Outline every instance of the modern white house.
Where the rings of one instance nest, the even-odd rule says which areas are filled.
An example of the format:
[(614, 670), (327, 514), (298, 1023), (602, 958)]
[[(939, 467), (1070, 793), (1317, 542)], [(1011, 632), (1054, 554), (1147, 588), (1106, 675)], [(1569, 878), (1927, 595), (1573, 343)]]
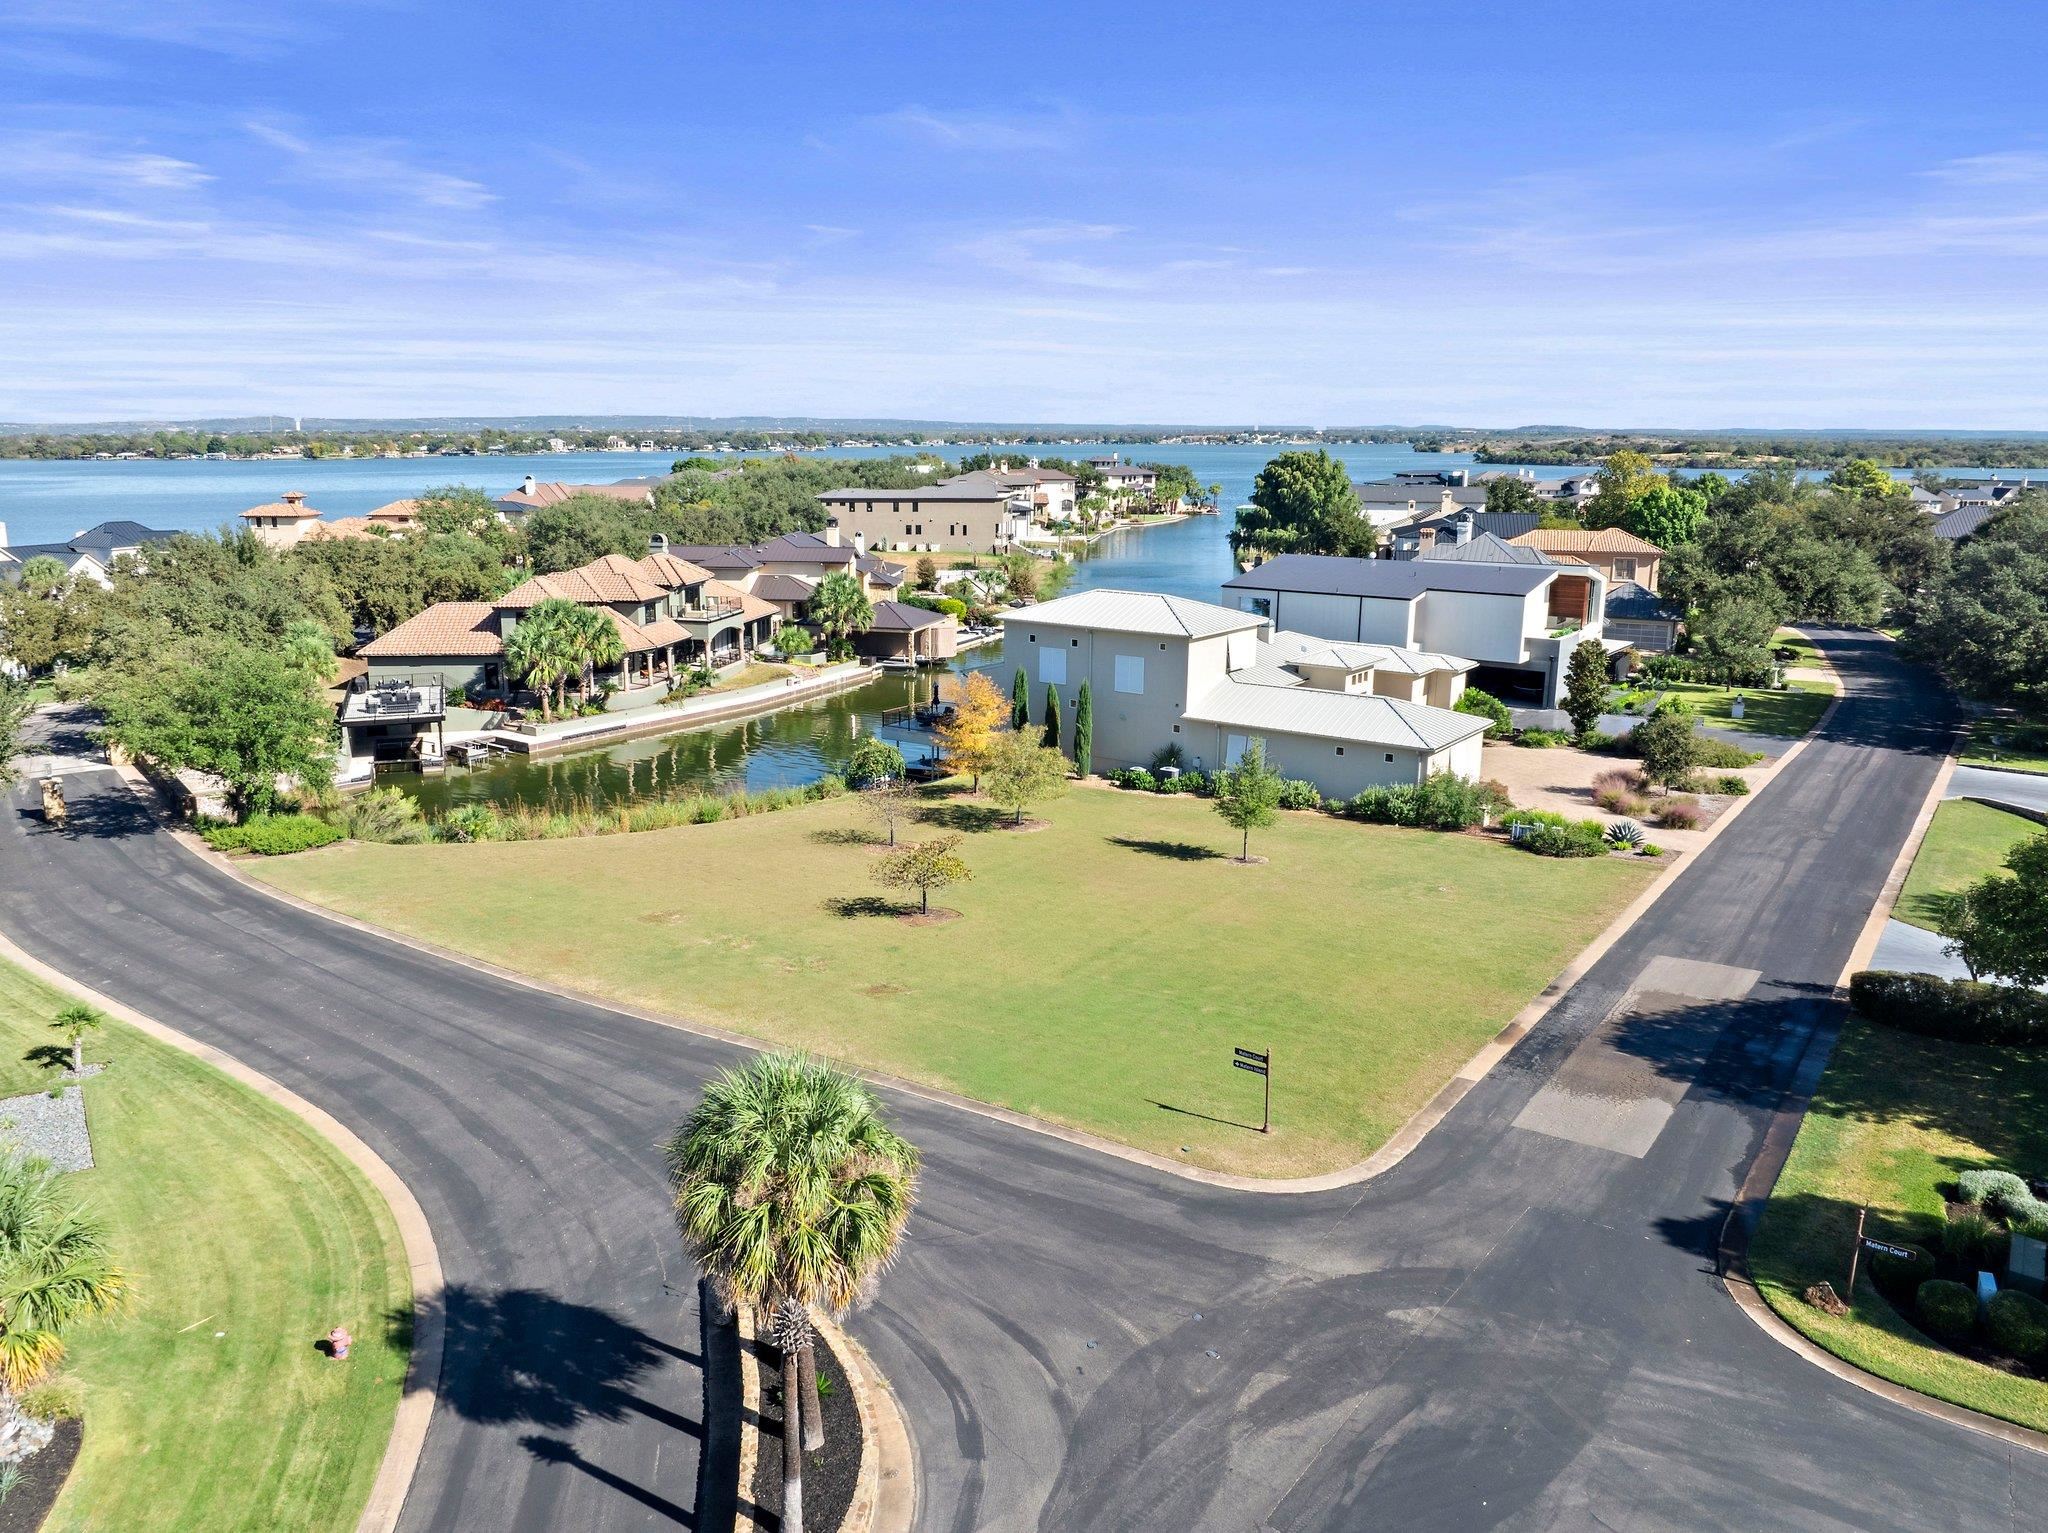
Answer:
[(1284, 554), (1225, 581), (1225, 599), (1240, 610), (1287, 629), (1347, 643), (1383, 644), (1402, 649), (1461, 656), (1477, 663), (1473, 683), (1543, 707), (1558, 707), (1571, 650), (1591, 638), (1612, 652), (1628, 649), (1627, 642), (1603, 637), (1607, 577), (1594, 567), (1575, 564), (1508, 564), (1448, 559), (1372, 560)]
[(125, 556), (141, 556), (149, 546), (169, 541), (178, 534), (150, 528), (131, 520), (113, 520), (77, 532), (68, 540), (28, 544), (10, 544), (6, 524), (0, 521), (0, 581), (18, 582), (23, 566), (34, 558), (53, 558), (63, 565), (67, 575), (105, 586), (111, 584), (110, 575), (116, 560)]
[(1092, 763), (1097, 770), (1149, 766), (1162, 751), (1177, 746), (1187, 767), (1208, 771), (1235, 764), (1253, 739), (1263, 740), (1269, 760), (1288, 776), (1313, 781), (1326, 796), (1350, 797), (1368, 786), (1414, 783), (1443, 770), (1477, 779), (1486, 720), (1416, 699), (1429, 693), (1454, 702), (1466, 662), (1446, 655), (1396, 654), (1392, 645), (1329, 645), (1307, 634), (1277, 633), (1263, 615), (1169, 595), (1104, 589), (1068, 595), (1006, 616), (1004, 661), (1024, 666), (1034, 701), (1052, 687), (1063, 710), (1062, 738), (1071, 740), (1074, 708), (1083, 682), (1090, 686), (1093, 723)]

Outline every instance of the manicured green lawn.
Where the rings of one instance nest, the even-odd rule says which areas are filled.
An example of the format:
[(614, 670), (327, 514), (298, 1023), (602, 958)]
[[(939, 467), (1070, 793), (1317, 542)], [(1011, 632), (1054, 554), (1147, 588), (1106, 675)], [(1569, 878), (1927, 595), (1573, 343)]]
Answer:
[(1773, 648), (1785, 648), (1794, 651), (1794, 657), (1786, 664), (1812, 668), (1829, 668), (1829, 663), (1821, 650), (1803, 635), (1793, 629), (1781, 629), (1772, 637)]
[[(1723, 729), (1791, 738), (1803, 737), (1817, 722), (1835, 696), (1834, 689), (1822, 682), (1792, 680), (1785, 690), (1745, 688), (1731, 689), (1704, 683), (1673, 683), (1663, 690), (1682, 699), (1702, 721)], [(1745, 701), (1745, 717), (1733, 719), (1730, 708), (1737, 696)]]
[(1898, 919), (1928, 930), (1938, 930), (1940, 916), (1948, 896), (1998, 869), (2014, 846), (2044, 831), (2042, 826), (2021, 816), (1965, 800), (1953, 800), (1940, 804), (1916, 858), (1894, 913)]
[(1963, 765), (1990, 766), (2013, 770), (2048, 773), (2048, 723), (2026, 722), (2008, 718), (1983, 718), (1973, 724), (1960, 758)]
[(2048, 1088), (2048, 1050), (1995, 1049), (1927, 1040), (1852, 1020), (1839, 1042), (1753, 1243), (1750, 1264), (1761, 1293), (1786, 1320), (1826, 1349), (1873, 1373), (1942, 1399), (2048, 1431), (2048, 1382), (2007, 1375), (1932, 1344), (1861, 1275), (1853, 1314), (1837, 1319), (1807, 1305), (1800, 1296), (1811, 1283), (1825, 1279), (1842, 1291), (1858, 1207), (1868, 1206), (1871, 1235), (1938, 1247), (1944, 1205), (1939, 1187), (1966, 1169), (1990, 1164), (2029, 1173), (2048, 1163), (2048, 1114), (2038, 1109)]
[[(197, 1060), (112, 1021), (87, 1044), (88, 1058), (111, 1060), (110, 1068), (84, 1085), (97, 1167), (65, 1177), (65, 1185), (100, 1210), (119, 1261), (133, 1274), (136, 1299), (125, 1313), (86, 1325), (72, 1336), (67, 1370), (85, 1384), (84, 1450), (45, 1530), (187, 1529), (346, 1530), (355, 1526), (389, 1437), (408, 1355), (388, 1330), (387, 1316), (410, 1305), (407, 1264), (387, 1207), (353, 1167), (300, 1120)], [(27, 1050), (53, 1040), (47, 1019), (66, 1000), (17, 969), (0, 963), (0, 1058), (11, 1068)], [(337, 1365), (313, 1347), (337, 1322), (357, 1337), (351, 1360)]]
[[(962, 918), (918, 927), (871, 908), (898, 898), (874, 885), (859, 807), (846, 799), (709, 825), (580, 840), (411, 847), (349, 844), (251, 867), (256, 876), (367, 919), (557, 981), (940, 1086), (1205, 1165), (1279, 1176), (1350, 1164), (1380, 1144), (1634, 896), (1656, 870), (1628, 860), (1550, 861), (1481, 838), (1371, 827), (1301, 813), (1252, 838), (1266, 865), (1235, 864), (1236, 835), (1201, 801), (1083, 788), (1036, 809), (1051, 828), (1023, 834), (985, 827), (994, 811), (966, 797), (937, 797), (928, 807), (971, 827), (961, 847), (975, 878), (936, 897)], [(1234, 1047), (1275, 1048), (1275, 1135), (1257, 1135), (1258, 1081), (1229, 1067)]]

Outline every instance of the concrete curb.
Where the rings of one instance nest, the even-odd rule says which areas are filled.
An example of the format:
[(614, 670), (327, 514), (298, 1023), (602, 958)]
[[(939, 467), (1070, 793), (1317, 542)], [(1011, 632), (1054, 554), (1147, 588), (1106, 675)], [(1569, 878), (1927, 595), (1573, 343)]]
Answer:
[(1845, 1003), (1849, 978), (1868, 964), (1957, 767), (1957, 753), (1965, 733), (1959, 729), (1879, 893), (1878, 899), (1836, 983), (1837, 1017), (1817, 1028), (1785, 1097), (1777, 1107), (1722, 1229), (1718, 1260), (1722, 1285), (1743, 1313), (1768, 1336), (1833, 1377), (1914, 1412), (2036, 1452), (2048, 1453), (2048, 1435), (1922, 1393), (1854, 1366), (1805, 1336), (1774, 1310), (1756, 1286), (1747, 1268), (1750, 1238), (1781, 1175), (1841, 1029), (1840, 1005)]
[(0, 933), (0, 956), (52, 985), (84, 999), (101, 1010), (157, 1040), (192, 1055), (296, 1115), (357, 1167), (388, 1205), (401, 1238), (409, 1270), (415, 1326), (412, 1348), (389, 1440), (356, 1528), (358, 1533), (394, 1533), (419, 1459), (437, 1399), (445, 1336), (438, 1299), (443, 1287), (442, 1270), (429, 1224), (409, 1188), (381, 1157), (340, 1121), (302, 1097), (218, 1049), (187, 1036), (125, 1004), (81, 984), (26, 952)]
[[(1746, 807), (1760, 797), (1830, 719), (1844, 698), (1840, 693), (1810, 732), (1770, 764), (1770, 775), (1757, 792), (1737, 800), (1709, 826), (1692, 852), (1674, 856), (1658, 875), (1612, 922), (1472, 1057), (1381, 1146), (1361, 1162), (1309, 1177), (1260, 1178), (1203, 1169), (1070, 1127), (962, 1096), (933, 1086), (850, 1064), (843, 1066), (866, 1081), (889, 1090), (1002, 1123), (1188, 1181), (1238, 1191), (1290, 1195), (1336, 1190), (1367, 1182), (1398, 1165), (1499, 1062), (1620, 939)], [(253, 891), (319, 918), (528, 989), (758, 1053), (776, 1047), (765, 1040), (643, 1008), (515, 971), (461, 952), (338, 912), (251, 877), (229, 858), (165, 816), (168, 832), (186, 850)], [(121, 767), (124, 782), (155, 804), (150, 781), (133, 767)]]

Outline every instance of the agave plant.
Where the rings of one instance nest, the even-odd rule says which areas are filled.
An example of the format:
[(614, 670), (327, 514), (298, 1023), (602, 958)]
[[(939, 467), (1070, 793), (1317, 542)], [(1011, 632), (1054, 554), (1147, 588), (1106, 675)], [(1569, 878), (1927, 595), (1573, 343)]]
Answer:
[(1632, 820), (1622, 820), (1608, 826), (1604, 833), (1604, 838), (1611, 847), (1633, 850), (1641, 846), (1645, 838), (1644, 830)]

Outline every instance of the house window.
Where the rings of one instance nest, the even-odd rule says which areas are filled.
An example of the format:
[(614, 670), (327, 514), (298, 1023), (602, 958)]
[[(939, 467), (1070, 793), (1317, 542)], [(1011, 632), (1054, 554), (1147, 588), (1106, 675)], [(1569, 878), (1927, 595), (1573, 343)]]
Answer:
[(1049, 645), (1039, 649), (1039, 681), (1044, 684), (1063, 685), (1067, 682), (1067, 653)]
[(1144, 693), (1144, 672), (1145, 666), (1143, 657), (1119, 655), (1114, 660), (1114, 690), (1119, 693), (1140, 694)]
[(1395, 761), (1395, 755), (1391, 752), (1386, 752), (1384, 758), (1386, 762), (1391, 763)]
[(1345, 753), (1344, 747), (1335, 747), (1335, 754), (1342, 757)]
[(1632, 558), (1621, 558), (1617, 557), (1614, 562), (1614, 578), (1618, 580), (1632, 581), (1636, 580), (1637, 562)]

